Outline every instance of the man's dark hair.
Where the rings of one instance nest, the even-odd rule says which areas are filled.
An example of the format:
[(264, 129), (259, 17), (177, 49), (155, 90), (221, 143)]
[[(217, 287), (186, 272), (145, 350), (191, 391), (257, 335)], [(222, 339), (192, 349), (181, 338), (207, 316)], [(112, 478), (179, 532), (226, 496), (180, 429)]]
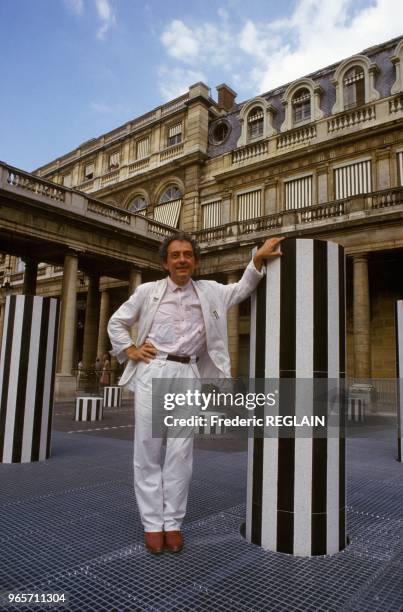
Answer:
[(167, 236), (166, 236), (159, 248), (159, 255), (162, 262), (167, 262), (167, 256), (168, 248), (171, 243), (176, 240), (189, 242), (192, 246), (194, 256), (196, 260), (200, 260), (200, 248), (195, 239), (191, 235), (186, 233), (182, 231), (179, 231)]

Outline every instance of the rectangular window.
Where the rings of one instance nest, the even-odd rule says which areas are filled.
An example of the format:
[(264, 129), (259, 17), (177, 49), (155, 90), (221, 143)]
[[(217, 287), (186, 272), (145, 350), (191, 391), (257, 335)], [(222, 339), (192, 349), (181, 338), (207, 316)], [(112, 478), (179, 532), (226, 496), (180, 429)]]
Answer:
[(65, 175), (62, 178), (62, 185), (68, 188), (70, 188), (72, 185), (72, 176), (70, 173)]
[(142, 159), (148, 156), (149, 154), (149, 139), (148, 137), (138, 141), (136, 145), (136, 159)]
[(109, 170), (114, 170), (119, 168), (120, 164), (120, 153), (121, 152), (117, 151), (109, 155), (108, 166)]
[(399, 182), (400, 186), (403, 186), (403, 151), (401, 151), (397, 154), (398, 172)]
[(167, 146), (172, 146), (181, 142), (182, 140), (182, 123), (179, 123), (169, 128), (168, 133)]
[(298, 209), (307, 207), (313, 205), (312, 190), (313, 178), (312, 175), (289, 181), (285, 181), (285, 206), (286, 210)]
[(94, 162), (89, 162), (91, 163), (87, 163), (84, 168), (84, 178), (85, 180), (89, 180), (93, 178), (94, 176)]
[(336, 200), (370, 192), (371, 190), (371, 161), (369, 160), (364, 161), (351, 164), (335, 169), (334, 173), (335, 195)]
[(241, 221), (256, 218), (262, 216), (261, 209), (261, 190), (257, 190), (238, 195), (238, 220)]
[(208, 229), (214, 227), (220, 226), (222, 223), (222, 205), (221, 200), (217, 200), (219, 201), (210, 202), (202, 205), (202, 229)]

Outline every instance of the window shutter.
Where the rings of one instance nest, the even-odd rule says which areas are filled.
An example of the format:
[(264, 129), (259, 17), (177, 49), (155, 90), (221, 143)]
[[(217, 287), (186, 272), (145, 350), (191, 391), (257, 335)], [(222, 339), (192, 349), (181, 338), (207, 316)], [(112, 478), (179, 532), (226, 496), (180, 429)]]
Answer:
[(366, 160), (335, 169), (335, 199), (341, 199), (360, 194), (371, 192), (371, 160)]
[(309, 176), (285, 182), (285, 204), (286, 210), (289, 210), (307, 207), (312, 205), (312, 190), (313, 176)]
[(221, 200), (217, 200), (219, 201), (210, 202), (202, 205), (202, 217), (203, 229), (208, 229), (214, 227), (220, 226), (222, 223), (222, 205)]
[(238, 220), (241, 221), (256, 218), (261, 216), (261, 190), (256, 190), (250, 192), (238, 195)]

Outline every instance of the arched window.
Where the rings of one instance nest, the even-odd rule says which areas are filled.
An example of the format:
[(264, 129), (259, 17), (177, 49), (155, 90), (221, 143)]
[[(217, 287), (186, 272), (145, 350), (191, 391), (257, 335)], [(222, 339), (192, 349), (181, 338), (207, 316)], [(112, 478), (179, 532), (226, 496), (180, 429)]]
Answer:
[(172, 184), (167, 187), (161, 196), (159, 200), (159, 204), (160, 204), (176, 200), (182, 198), (182, 194), (180, 190), (176, 185)]
[(144, 196), (138, 195), (131, 201), (128, 207), (129, 211), (134, 213), (145, 210), (147, 207), (147, 201)]
[(264, 116), (263, 109), (259, 107), (254, 107), (249, 113), (247, 118), (248, 128), (247, 132), (248, 134), (248, 139), (254, 139), (263, 136)]
[(311, 119), (311, 95), (310, 91), (306, 88), (299, 88), (296, 92), (292, 98), (292, 103), (293, 123), (295, 124), (299, 123), (303, 121), (307, 121)]
[(365, 103), (365, 76), (363, 68), (360, 66), (353, 66), (344, 74), (343, 83), (343, 96), (344, 108), (345, 110), (359, 106)]

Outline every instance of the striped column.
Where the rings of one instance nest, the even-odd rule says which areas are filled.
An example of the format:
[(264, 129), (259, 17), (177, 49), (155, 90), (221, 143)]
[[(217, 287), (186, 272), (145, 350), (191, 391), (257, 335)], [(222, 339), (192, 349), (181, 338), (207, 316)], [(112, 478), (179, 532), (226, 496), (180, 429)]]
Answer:
[[(339, 379), (345, 377), (345, 261), (343, 248), (334, 243), (305, 239), (289, 239), (282, 243), (283, 256), (270, 262), (267, 275), (259, 285), (252, 302), (251, 331), (251, 378), (269, 379), (266, 386), (273, 384), (279, 388), (278, 398), (274, 407), (270, 408), (270, 415), (291, 415), (296, 417), (322, 415), (324, 411), (312, 394), (317, 392), (318, 378), (326, 389), (325, 399), (332, 384), (339, 384)], [(287, 438), (281, 428), (256, 429), (248, 444), (247, 513), (246, 536), (248, 540), (266, 549), (301, 556), (332, 554), (342, 550), (346, 546), (345, 523), (345, 466), (344, 409), (342, 405), (333, 415), (330, 401), (326, 399), (326, 417), (332, 417), (321, 430), (322, 436), (315, 435), (315, 428), (307, 428), (302, 436), (297, 427), (287, 429)]]
[(225, 418), (227, 413), (223, 412), (214, 412), (210, 411), (206, 412), (202, 411), (204, 412), (200, 412), (199, 416), (204, 418), (206, 423), (205, 425), (201, 425), (197, 428), (197, 432), (199, 435), (210, 434), (219, 434), (221, 435), (226, 433), (226, 429), (225, 425), (221, 422), (212, 422), (211, 416), (215, 416)]
[(396, 353), (397, 375), (397, 413), (398, 435), (398, 461), (403, 463), (403, 436), (402, 432), (403, 418), (403, 300), (401, 300), (396, 302)]
[(351, 422), (351, 421), (356, 422), (364, 422), (365, 418), (365, 403), (363, 399), (357, 398), (349, 398), (348, 403), (347, 416), (347, 420)]
[(110, 386), (104, 388), (103, 397), (103, 407), (120, 407), (122, 402), (122, 387), (116, 386)]
[(75, 414), (75, 421), (95, 421), (102, 420), (103, 416), (103, 397), (76, 397)]
[(0, 363), (0, 460), (4, 463), (22, 463), (47, 459), (50, 455), (52, 414), (59, 315), (59, 301), (54, 298), (20, 295), (7, 297), (6, 301)]

